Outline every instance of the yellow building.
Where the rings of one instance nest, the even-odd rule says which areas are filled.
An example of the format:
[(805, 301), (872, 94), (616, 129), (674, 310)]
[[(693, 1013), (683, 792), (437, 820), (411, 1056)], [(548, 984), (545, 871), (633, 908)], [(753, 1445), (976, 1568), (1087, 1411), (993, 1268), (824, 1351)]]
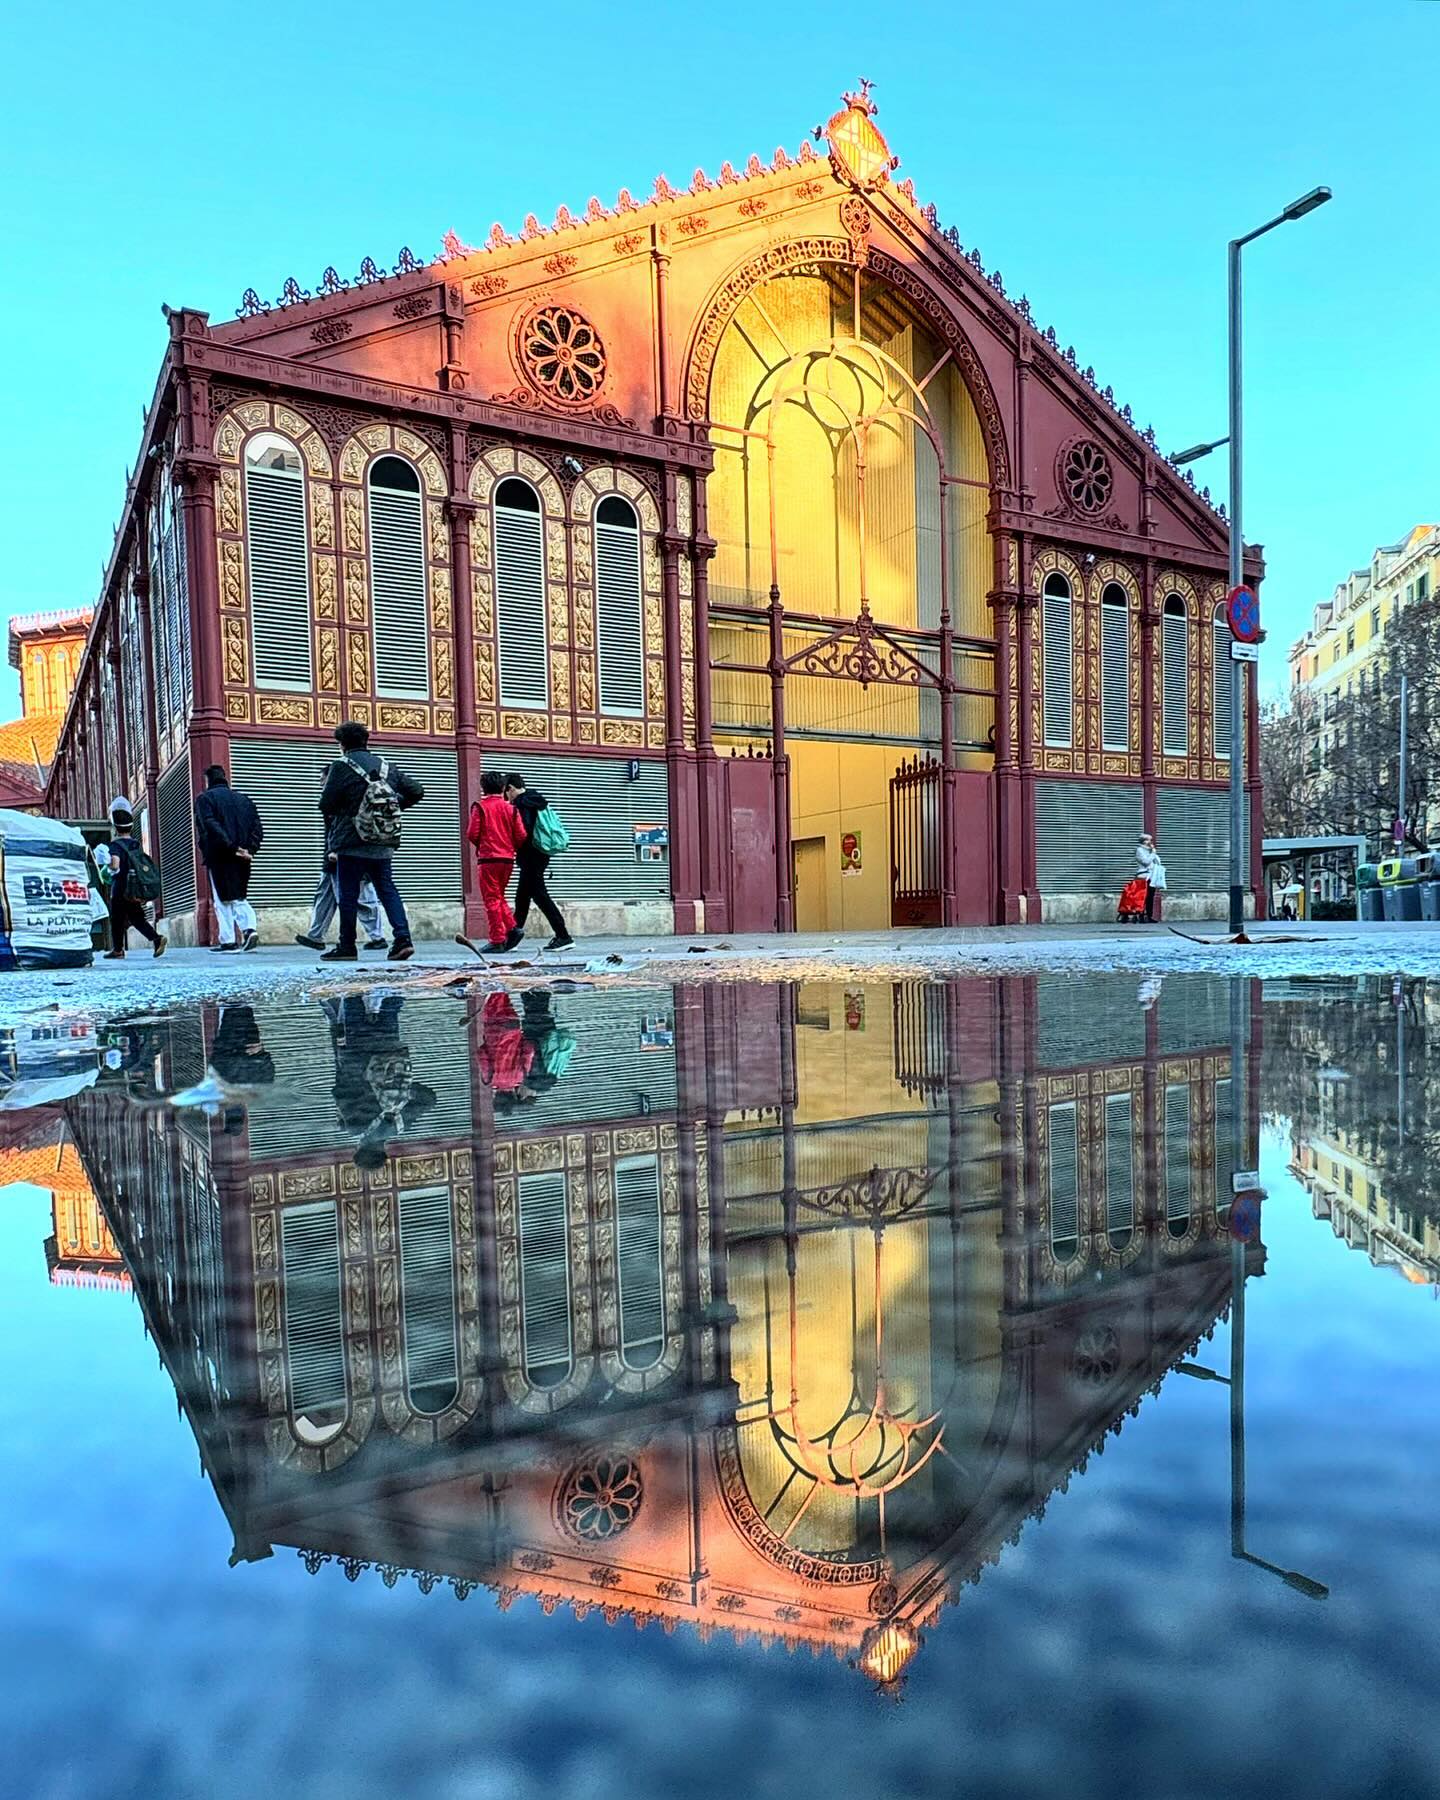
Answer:
[(93, 612), (87, 607), (13, 617), (9, 623), (9, 662), (20, 675), (22, 716), (0, 726), (0, 804), (15, 806), (38, 805), (74, 687)]
[(1344, 751), (1338, 714), (1343, 697), (1379, 689), (1388, 633), (1399, 606), (1432, 597), (1440, 586), (1440, 524), (1418, 524), (1398, 543), (1376, 548), (1368, 565), (1354, 571), (1336, 587), (1333, 596), (1315, 607), (1312, 628), (1293, 644), (1288, 657), (1292, 701), (1303, 710), (1311, 740), (1308, 767), (1312, 776), (1320, 776)]
[(1298, 1145), (1292, 1169), (1310, 1196), (1315, 1217), (1329, 1220), (1335, 1235), (1351, 1248), (1364, 1250), (1375, 1267), (1392, 1269), (1413, 1285), (1440, 1284), (1440, 1229), (1434, 1220), (1399, 1204), (1383, 1192), (1382, 1171), (1350, 1145), (1346, 1132), (1336, 1131), (1324, 1136), (1310, 1136)]

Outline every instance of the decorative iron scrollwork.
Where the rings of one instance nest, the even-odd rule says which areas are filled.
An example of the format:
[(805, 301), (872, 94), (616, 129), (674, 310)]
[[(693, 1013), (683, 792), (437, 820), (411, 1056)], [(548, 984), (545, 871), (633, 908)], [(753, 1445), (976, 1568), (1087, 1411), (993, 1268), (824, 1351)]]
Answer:
[(875, 683), (916, 686), (941, 684), (937, 675), (878, 626), (865, 603), (853, 624), (842, 626), (786, 658), (782, 668), (805, 674), (853, 679), (864, 689)]

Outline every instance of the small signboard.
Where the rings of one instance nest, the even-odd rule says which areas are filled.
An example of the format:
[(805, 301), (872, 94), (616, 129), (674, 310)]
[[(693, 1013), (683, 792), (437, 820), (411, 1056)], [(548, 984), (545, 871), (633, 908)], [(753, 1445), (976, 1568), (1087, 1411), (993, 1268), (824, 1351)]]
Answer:
[(668, 826), (648, 823), (635, 823), (632, 828), (636, 860), (641, 863), (661, 863), (667, 859), (669, 838)]
[(1226, 598), (1227, 619), (1233, 638), (1244, 643), (1256, 643), (1260, 636), (1260, 615), (1258, 598), (1254, 591), (1247, 586), (1241, 585), (1231, 589)]
[(642, 1051), (660, 1051), (674, 1048), (673, 1022), (669, 1015), (661, 1014), (647, 1014), (642, 1016), (640, 1033), (639, 1046)]
[(1231, 660), (1238, 663), (1258, 663), (1259, 647), (1257, 643), (1250, 643), (1238, 640), (1232, 640), (1230, 647)]
[(1262, 1181), (1258, 1171), (1250, 1170), (1235, 1170), (1232, 1175), (1232, 1192), (1236, 1195), (1248, 1193), (1263, 1193)]

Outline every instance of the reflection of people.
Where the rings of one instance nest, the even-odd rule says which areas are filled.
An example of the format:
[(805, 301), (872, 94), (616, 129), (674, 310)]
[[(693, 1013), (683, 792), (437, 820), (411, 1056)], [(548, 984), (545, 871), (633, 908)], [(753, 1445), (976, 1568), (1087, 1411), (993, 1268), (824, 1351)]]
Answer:
[(412, 1130), (419, 1115), (437, 1102), (435, 1091), (413, 1079), (411, 1051), (400, 1039), (399, 1025), (402, 997), (373, 989), (367, 993), (324, 1002), (331, 1023), (336, 1075), (333, 1091), (341, 1124), (359, 1135), (354, 1160), (361, 1168), (379, 1168), (386, 1160), (388, 1139)]
[(257, 1087), (274, 1083), (275, 1063), (264, 1047), (252, 1007), (227, 1003), (222, 1009), (218, 1026), (209, 1056), (210, 1067), (227, 1087), (239, 1089)]
[(1137, 1001), (1142, 1011), (1148, 1012), (1153, 1010), (1158, 1000), (1161, 990), (1163, 977), (1151, 975), (1142, 979), (1137, 992)]
[(516, 1105), (533, 1103), (538, 1096), (529, 1080), (536, 1056), (535, 1045), (521, 1024), (510, 996), (501, 990), (488, 996), (482, 1008), (482, 1037), (480, 1064), (482, 1079), (493, 1089), (497, 1110), (511, 1111)]
[(537, 988), (527, 990), (522, 994), (523, 1036), (532, 1048), (533, 1058), (526, 1085), (538, 1094), (554, 1088), (567, 1069), (576, 1046), (575, 1034), (555, 1019), (552, 1008), (552, 996), (548, 990)]

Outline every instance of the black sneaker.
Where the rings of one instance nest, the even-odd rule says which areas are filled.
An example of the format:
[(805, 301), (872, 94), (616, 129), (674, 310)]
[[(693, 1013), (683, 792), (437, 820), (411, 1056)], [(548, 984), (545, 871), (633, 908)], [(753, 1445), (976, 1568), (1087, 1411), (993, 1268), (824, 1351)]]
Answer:
[(325, 941), (303, 933), (295, 934), (294, 941), (318, 952), (325, 951)]
[(564, 950), (573, 946), (575, 940), (569, 934), (555, 936), (546, 944), (546, 949), (552, 951)]
[(242, 946), (238, 943), (232, 943), (220, 944), (210, 947), (211, 953), (230, 953), (238, 951)]
[(367, 941), (364, 948), (370, 951), (383, 951), (389, 949), (389, 943), (387, 939), (381, 937)]
[(253, 951), (258, 947), (260, 940), (258, 931), (253, 928), (247, 928), (243, 935), (240, 948), (244, 951)]
[(505, 952), (514, 951), (524, 939), (526, 933), (516, 925), (509, 933), (504, 942), (503, 948)]
[(389, 952), (387, 961), (398, 962), (409, 960), (415, 955), (413, 943), (397, 943)]
[(351, 949), (347, 950), (337, 947), (324, 952), (319, 959), (325, 962), (355, 962), (359, 960), (357, 950)]

